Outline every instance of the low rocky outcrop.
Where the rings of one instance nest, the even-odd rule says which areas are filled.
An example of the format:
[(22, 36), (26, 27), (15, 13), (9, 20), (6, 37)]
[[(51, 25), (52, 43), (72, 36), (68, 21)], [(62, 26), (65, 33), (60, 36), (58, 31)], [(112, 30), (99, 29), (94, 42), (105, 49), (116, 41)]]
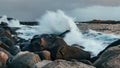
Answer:
[(40, 62), (36, 64), (36, 68), (96, 68), (93, 66), (89, 65), (79, 62), (75, 61), (75, 62), (63, 60), (56, 60), (52, 62), (51, 61), (47, 62), (47, 64), (42, 66), (43, 62), (46, 62), (44, 61)]
[(94, 63), (105, 51), (112, 47), (120, 45), (120, 39), (117, 40), (113, 42), (105, 48), (105, 49), (100, 52), (99, 52), (97, 56), (91, 58), (91, 62)]
[(98, 68), (120, 68), (120, 46), (116, 46), (112, 47), (108, 49), (104, 52), (103, 53), (98, 60), (95, 61), (94, 66), (96, 66)]
[(41, 68), (50, 63), (54, 61), (47, 60), (43, 60), (43, 61), (37, 63), (32, 67), (35, 68)]

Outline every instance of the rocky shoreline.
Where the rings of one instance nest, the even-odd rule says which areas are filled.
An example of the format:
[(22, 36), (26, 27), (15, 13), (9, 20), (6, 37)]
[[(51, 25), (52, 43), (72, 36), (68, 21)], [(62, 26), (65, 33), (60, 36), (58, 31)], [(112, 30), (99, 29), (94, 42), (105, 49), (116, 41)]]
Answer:
[(120, 25), (120, 24), (111, 24), (99, 23), (100, 24), (96, 23), (80, 23), (76, 25), (78, 26), (78, 28), (83, 32), (89, 29), (90, 29), (101, 32), (109, 34), (111, 33), (116, 35), (120, 35), (120, 27), (119, 29)]
[[(17, 37), (16, 33), (16, 29), (20, 29), (16, 27), (16, 28), (9, 27), (6, 22), (2, 22), (0, 27), (1, 33), (0, 38), (0, 68), (120, 68), (120, 39), (114, 42), (109, 45), (96, 56), (92, 57), (91, 58), (91, 53), (87, 51), (84, 51), (84, 50), (80, 45), (74, 44), (70, 46), (65, 42), (63, 38), (66, 33), (71, 32), (68, 30), (59, 35), (53, 34), (48, 34), (36, 35), (31, 39), (27, 40)], [(106, 33), (113, 33), (118, 35), (119, 34), (119, 28), (120, 24), (119, 23), (115, 24), (101, 23), (79, 23), (77, 25), (82, 32), (83, 30), (83, 32), (89, 29), (90, 29)], [(29, 24), (24, 22), (19, 24), (30, 25), (38, 25), (32, 22), (29, 22)]]
[[(101, 32), (109, 34), (110, 33), (117, 35), (119, 35), (120, 33), (120, 27), (119, 29), (120, 25), (120, 21), (109, 21), (111, 22), (107, 21), (103, 22), (105, 21), (98, 22), (94, 22), (92, 21), (90, 22), (80, 22), (76, 23), (79, 29), (83, 32), (89, 29), (90, 29)], [(38, 22), (35, 21), (31, 22), (27, 22), (21, 21), (20, 24), (25, 25), (34, 25), (32, 26), (37, 25), (38, 25)]]

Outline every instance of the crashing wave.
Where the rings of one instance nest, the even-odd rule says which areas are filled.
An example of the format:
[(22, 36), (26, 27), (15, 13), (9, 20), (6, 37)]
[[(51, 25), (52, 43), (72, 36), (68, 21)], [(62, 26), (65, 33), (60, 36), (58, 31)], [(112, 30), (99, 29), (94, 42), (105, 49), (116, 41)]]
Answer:
[(74, 22), (74, 20), (70, 17), (66, 15), (63, 11), (59, 10), (55, 12), (51, 11), (46, 12), (46, 14), (41, 17), (41, 18), (37, 20), (39, 23), (39, 25), (35, 26), (26, 26), (20, 25), (18, 20), (12, 19), (13, 20), (8, 20), (6, 16), (2, 16), (4, 17), (0, 18), (0, 22), (5, 21), (3, 22), (9, 23), (7, 24), (11, 27), (18, 27), (22, 28), (16, 31), (18, 33), (18, 37), (19, 37), (23, 38), (27, 40), (32, 38), (34, 35), (47, 33), (48, 34), (54, 33), (55, 34), (60, 34), (65, 31), (67, 30), (71, 30), (70, 31), (69, 33), (65, 35), (64, 39), (67, 43), (68, 45), (77, 44), (81, 45), (82, 46), (86, 48), (84, 50), (92, 52), (94, 56), (95, 56), (109, 44), (116, 40), (120, 37), (108, 34), (105, 34), (91, 30), (89, 30), (85, 33), (82, 33), (78, 28)]

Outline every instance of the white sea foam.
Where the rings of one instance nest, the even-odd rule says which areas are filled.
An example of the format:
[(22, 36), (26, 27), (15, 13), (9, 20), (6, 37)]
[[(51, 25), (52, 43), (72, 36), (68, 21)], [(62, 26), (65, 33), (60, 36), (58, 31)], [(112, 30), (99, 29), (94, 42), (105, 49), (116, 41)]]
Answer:
[(15, 19), (8, 20), (6, 15), (2, 16), (0, 19), (0, 23), (3, 22), (7, 23), (9, 25), (7, 26), (14, 27), (21, 27), (20, 22), (19, 24), (19, 20)]
[(5, 15), (1, 17), (0, 20), (0, 25), (1, 23), (2, 22), (6, 22), (8, 25), (9, 21), (7, 20), (7, 16)]
[(12, 27), (21, 27), (22, 25), (21, 26), (19, 20), (15, 19), (9, 21), (9, 26)]
[(69, 22), (72, 20), (68, 19), (68, 18), (62, 11), (58, 10), (57, 12), (49, 11), (39, 19), (37, 20), (41, 23), (38, 24), (40, 24), (38, 30), (39, 28), (39, 32), (44, 33), (54, 33), (59, 34), (67, 30), (70, 30), (71, 27), (69, 26)]

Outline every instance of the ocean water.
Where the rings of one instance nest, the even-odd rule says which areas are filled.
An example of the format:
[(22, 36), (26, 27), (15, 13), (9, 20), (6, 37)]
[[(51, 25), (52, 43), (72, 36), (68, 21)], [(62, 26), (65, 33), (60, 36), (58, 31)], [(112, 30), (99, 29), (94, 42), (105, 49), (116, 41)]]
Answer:
[(53, 33), (54, 34), (60, 34), (65, 31), (68, 30), (70, 30), (70, 32), (65, 35), (64, 39), (68, 45), (77, 44), (81, 45), (82, 46), (86, 48), (84, 50), (92, 52), (92, 56), (95, 56), (102, 50), (111, 43), (115, 41), (120, 38), (120, 36), (118, 36), (110, 34), (106, 34), (92, 30), (89, 30), (83, 33), (78, 28), (74, 22), (74, 19), (66, 15), (63, 11), (59, 10), (56, 11), (48, 11), (39, 18), (37, 20), (39, 23), (39, 25), (35, 26), (20, 25), (18, 20), (15, 20), (9, 21), (5, 18), (8, 18), (4, 16), (0, 19), (0, 21), (4, 21), (8, 23), (10, 27), (19, 27), (22, 29), (17, 30), (18, 36), (27, 40), (27, 39), (31, 39), (34, 35), (40, 34), (40, 35), (45, 33), (49, 34)]

